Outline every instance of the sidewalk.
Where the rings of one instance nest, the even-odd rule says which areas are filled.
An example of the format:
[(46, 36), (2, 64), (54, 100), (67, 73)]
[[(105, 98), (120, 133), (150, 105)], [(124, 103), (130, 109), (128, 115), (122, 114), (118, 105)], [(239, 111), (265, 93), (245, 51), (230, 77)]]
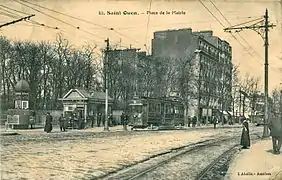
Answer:
[(250, 149), (242, 150), (230, 166), (226, 176), (225, 180), (277, 180), (282, 180), (282, 154), (276, 155), (272, 154), (272, 142), (270, 137), (266, 139), (258, 142), (252, 145)]

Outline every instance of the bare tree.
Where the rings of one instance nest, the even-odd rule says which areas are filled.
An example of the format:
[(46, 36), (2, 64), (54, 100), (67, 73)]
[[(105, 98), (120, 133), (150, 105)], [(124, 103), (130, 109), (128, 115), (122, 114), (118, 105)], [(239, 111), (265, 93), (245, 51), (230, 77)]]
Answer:
[(232, 74), (232, 106), (233, 120), (235, 116), (235, 106), (238, 106), (239, 101), (239, 97), (238, 97), (240, 93), (239, 92), (238, 90), (240, 86), (239, 71), (240, 73), (239, 69), (239, 65), (234, 65), (233, 63)]
[[(30, 86), (30, 108), (35, 109), (57, 109), (61, 107), (61, 103), (57, 99), (63, 96), (63, 94), (71, 88), (77, 87), (89, 89), (98, 86), (98, 79), (99, 75), (98, 68), (93, 52), (94, 47), (86, 46), (79, 49), (72, 47), (67, 40), (63, 38), (61, 34), (59, 34), (55, 43), (44, 42), (12, 41), (8, 40), (4, 37), (0, 37), (0, 50), (1, 54), (0, 58), (1, 62), (1, 76), (3, 76), (2, 85), (3, 83), (3, 94), (10, 96), (1, 97), (7, 105), (9, 102), (13, 102), (13, 93), (16, 83), (21, 79), (27, 80)], [(5, 109), (12, 108), (13, 103), (6, 107), (0, 107)]]
[[(243, 81), (241, 81), (240, 86), (241, 92), (243, 95), (243, 114), (245, 113), (246, 109), (247, 108), (251, 109), (252, 116), (254, 113), (255, 107), (254, 107), (257, 101), (259, 89), (259, 85), (260, 79), (257, 77), (251, 76), (247, 73), (245, 76)], [(248, 98), (250, 103), (246, 106), (245, 102), (246, 98)]]
[(177, 78), (178, 77), (177, 81), (177, 85), (178, 93), (181, 98), (184, 105), (184, 112), (185, 112), (184, 116), (185, 120), (185, 124), (187, 124), (188, 112), (190, 104), (191, 106), (191, 101), (190, 101), (193, 96), (193, 92), (194, 76), (193, 72), (194, 64), (194, 56), (192, 55), (189, 56), (180, 58), (177, 62), (178, 64)]
[(281, 119), (282, 115), (282, 88), (276, 88), (272, 91), (271, 96), (272, 94), (272, 99), (273, 103), (271, 104), (273, 104), (272, 108), (272, 112), (275, 118), (279, 118), (280, 117)]

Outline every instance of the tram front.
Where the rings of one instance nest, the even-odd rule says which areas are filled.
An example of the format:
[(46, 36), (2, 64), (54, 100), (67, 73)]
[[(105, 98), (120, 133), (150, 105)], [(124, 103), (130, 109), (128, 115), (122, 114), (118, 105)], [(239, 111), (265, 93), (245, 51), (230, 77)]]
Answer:
[(142, 128), (146, 126), (144, 123), (143, 118), (143, 105), (142, 100), (133, 100), (129, 102), (129, 109), (130, 113), (129, 118), (129, 126), (132, 126), (132, 128)]

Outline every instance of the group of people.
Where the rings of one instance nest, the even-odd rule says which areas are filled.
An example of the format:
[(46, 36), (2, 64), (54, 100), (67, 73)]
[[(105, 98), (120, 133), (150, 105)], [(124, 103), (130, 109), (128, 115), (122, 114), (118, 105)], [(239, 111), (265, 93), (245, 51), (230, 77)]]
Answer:
[[(281, 147), (282, 143), (282, 119), (276, 118), (270, 118), (270, 123), (269, 121), (268, 127), (270, 131), (270, 136), (272, 137), (273, 153), (276, 154), (280, 154)], [(241, 142), (240, 143), (243, 149), (247, 149), (250, 148), (250, 144), (249, 125), (248, 121), (245, 119), (242, 124), (243, 126), (243, 127), (241, 138)]]
[[(53, 118), (48, 111), (47, 114), (45, 124), (44, 131), (48, 133), (50, 133), (52, 131), (53, 127), (52, 122), (53, 122)], [(66, 131), (66, 130), (68, 126), (68, 120), (62, 116), (64, 115), (62, 113), (60, 117), (59, 116), (59, 121), (60, 131), (63, 132), (61, 131)]]
[[(71, 122), (71, 126), (75, 126), (73, 125), (77, 123), (78, 129), (82, 129), (83, 126), (82, 121), (84, 121), (80, 118), (76, 118), (75, 115), (73, 115), (69, 117), (64, 117), (62, 113), (58, 120), (60, 129), (61, 132), (66, 130), (68, 128), (69, 124), (69, 122)], [(53, 127), (53, 117), (49, 114), (51, 113), (47, 112), (44, 130), (45, 132), (49, 133), (52, 131)], [(127, 130), (127, 126), (129, 118), (127, 114), (123, 112), (121, 115), (121, 123), (123, 126), (124, 130)], [(100, 127), (100, 126), (105, 124), (105, 117), (101, 114), (103, 113), (98, 113), (97, 116), (97, 126)], [(111, 113), (108, 117), (108, 123), (112, 125), (116, 124), (115, 123), (113, 119), (113, 115)], [(91, 126), (93, 127), (94, 122), (92, 119), (92, 124)]]
[(195, 116), (192, 117), (194, 118), (190, 118), (189, 116), (188, 121), (188, 127), (191, 127), (191, 123), (192, 123), (192, 127), (195, 127), (197, 122), (197, 117)]
[[(197, 123), (197, 117), (195, 116), (191, 119), (192, 118), (188, 118), (188, 127), (191, 127), (191, 123), (192, 123), (192, 127), (195, 127)], [(217, 124), (218, 124), (218, 120), (214, 115), (211, 119), (211, 122), (214, 126), (215, 129)]]
[[(71, 126), (75, 127), (74, 126), (76, 123), (78, 127), (78, 129), (83, 129), (83, 120), (80, 118), (76, 118), (75, 114), (69, 117), (64, 117), (63, 114), (61, 114), (58, 120), (60, 129), (61, 132), (66, 130), (68, 128), (69, 124), (69, 122), (71, 122)], [(45, 124), (44, 129), (45, 132), (50, 133), (52, 131), (53, 127), (53, 117), (49, 114), (51, 113), (47, 112)]]

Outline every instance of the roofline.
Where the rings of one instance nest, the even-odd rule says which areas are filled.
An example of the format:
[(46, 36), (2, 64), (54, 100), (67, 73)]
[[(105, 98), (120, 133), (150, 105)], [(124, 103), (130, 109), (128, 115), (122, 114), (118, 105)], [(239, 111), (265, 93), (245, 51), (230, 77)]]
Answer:
[(71, 89), (63, 96), (64, 100), (73, 90), (75, 90), (84, 98), (86, 97), (77, 89)]
[(58, 98), (58, 100), (66, 101), (67, 100), (90, 100), (87, 98), (80, 98), (72, 99), (62, 98)]

